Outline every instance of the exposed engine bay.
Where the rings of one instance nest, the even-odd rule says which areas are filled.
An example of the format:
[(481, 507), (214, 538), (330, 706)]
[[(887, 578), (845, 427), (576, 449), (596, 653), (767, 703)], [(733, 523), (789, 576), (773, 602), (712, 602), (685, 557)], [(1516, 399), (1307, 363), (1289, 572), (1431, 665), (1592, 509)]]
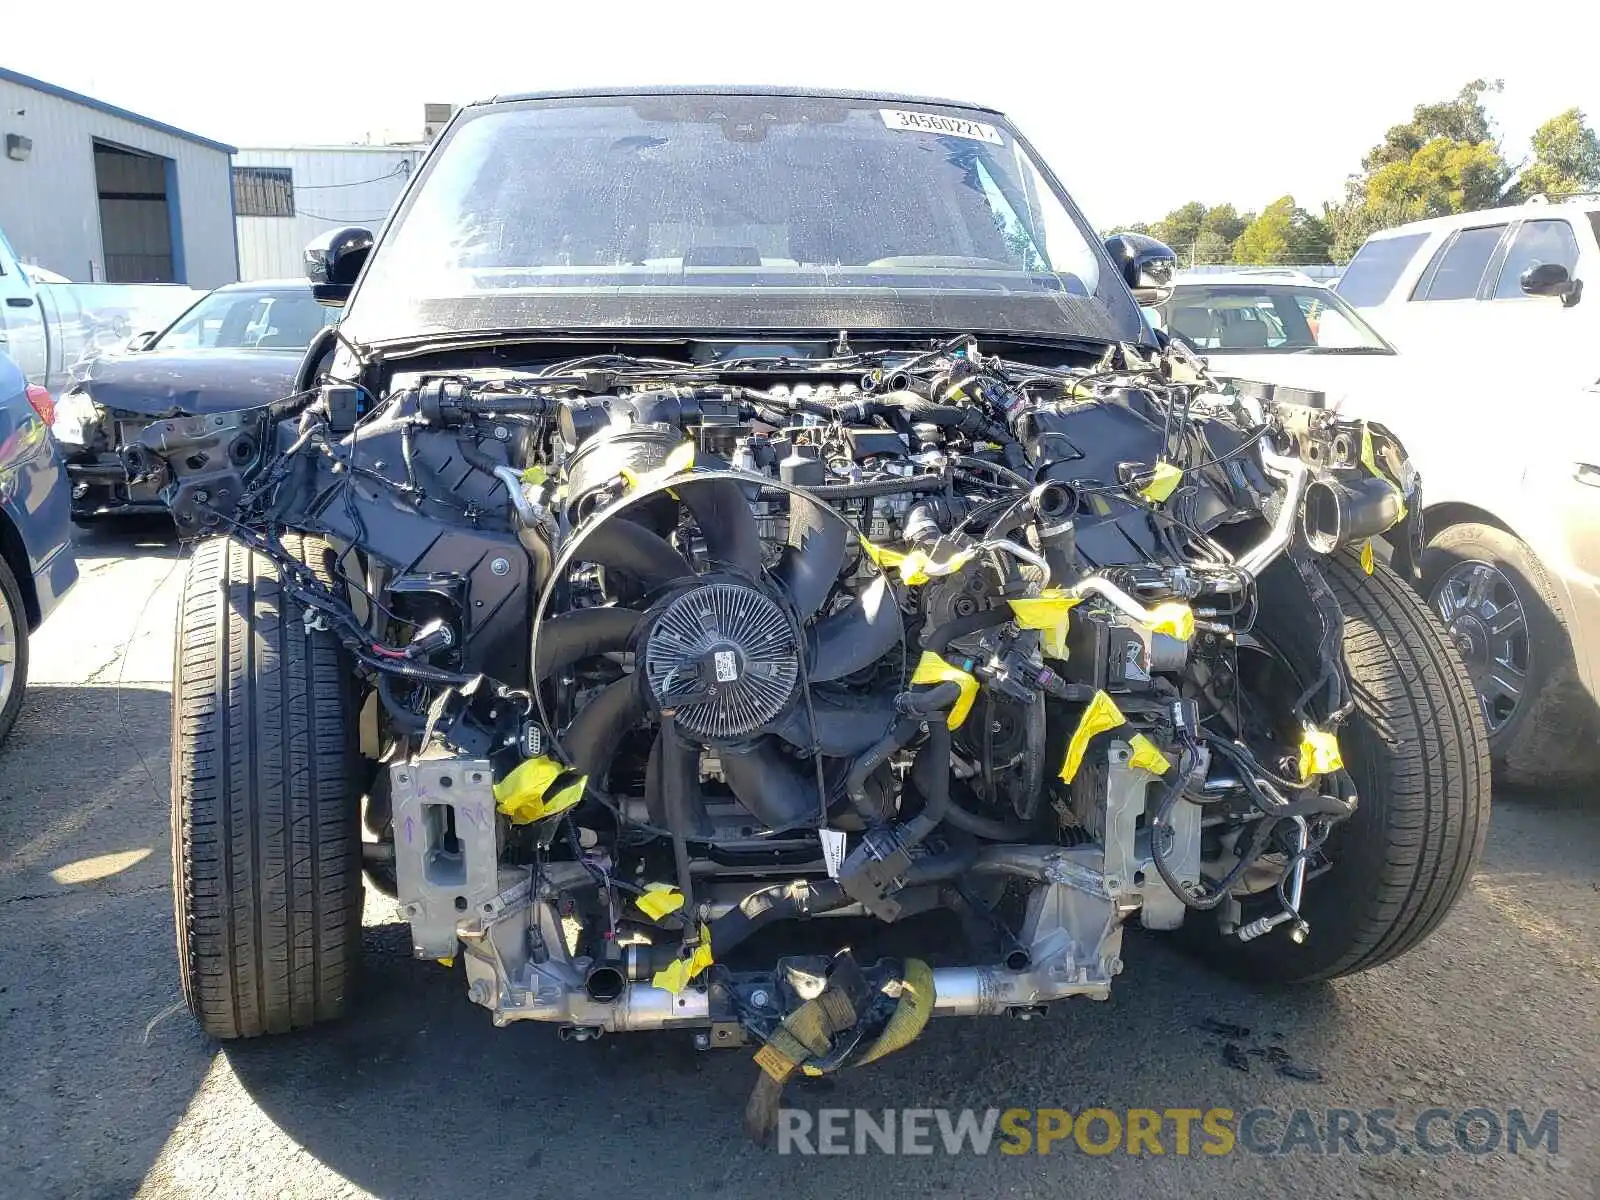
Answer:
[[(1362, 802), (1337, 740), (1349, 708), (1340, 613), (1318, 565), (1325, 554), (1371, 555), (1373, 538), (1418, 538), (1419, 482), (1388, 430), (1315, 409), (1264, 403), (1218, 386), (1179, 347), (1151, 359), (1119, 346), (1086, 365), (1046, 365), (989, 352), (972, 337), (858, 352), (844, 339), (820, 356), (741, 346), (695, 361), (617, 353), (433, 369), (402, 358), (383, 365), (384, 389), (334, 382), (271, 410), (156, 423), (128, 453), (130, 476), (160, 479), (185, 534), (224, 533), (275, 559), (308, 627), (333, 629), (368, 688), (361, 738), (373, 765), (366, 809), (368, 871), (402, 904), (419, 958), (464, 958), (469, 993), (496, 1021), (551, 1020), (572, 1037), (685, 1025), (710, 1046), (760, 1044), (768, 1079), (873, 1059), (908, 1042), (932, 1015), (1029, 1015), (1069, 995), (1104, 999), (1121, 968), (1124, 922), (1165, 930), (1206, 921), (1236, 940), (1316, 938), (1301, 903), (1326, 868), (1329, 833)], [(749, 958), (763, 937), (802, 920), (825, 932), (839, 916), (898, 923), (938, 910), (957, 918), (970, 952), (858, 961), (850, 950)], [(1263, 578), (1289, 590), (1315, 650), (1295, 655), (1259, 615)], [(288, 529), (323, 533), (338, 550), (329, 563), (300, 563), (278, 540)]]

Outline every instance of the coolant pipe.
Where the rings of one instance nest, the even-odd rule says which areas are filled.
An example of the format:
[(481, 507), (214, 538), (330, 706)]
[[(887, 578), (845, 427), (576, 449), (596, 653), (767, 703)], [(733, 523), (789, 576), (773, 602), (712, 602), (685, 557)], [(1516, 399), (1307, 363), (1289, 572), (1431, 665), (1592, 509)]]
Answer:
[(1121, 588), (1101, 576), (1088, 576), (1071, 589), (1073, 595), (1079, 597), (1098, 595), (1140, 624), (1148, 624), (1154, 619), (1149, 610)]
[(1256, 578), (1291, 544), (1310, 477), (1307, 466), (1298, 458), (1280, 455), (1269, 449), (1265, 439), (1259, 446), (1260, 460), (1266, 471), (1285, 478), (1287, 485), (1277, 517), (1267, 535), (1263, 540), (1237, 560), (1234, 567), (1240, 576)]
[(541, 514), (528, 498), (524, 491), (520, 473), (511, 467), (502, 465), (493, 467), (492, 473), (506, 488), (512, 505), (516, 512), (521, 523), (525, 525), (531, 525), (538, 521)]

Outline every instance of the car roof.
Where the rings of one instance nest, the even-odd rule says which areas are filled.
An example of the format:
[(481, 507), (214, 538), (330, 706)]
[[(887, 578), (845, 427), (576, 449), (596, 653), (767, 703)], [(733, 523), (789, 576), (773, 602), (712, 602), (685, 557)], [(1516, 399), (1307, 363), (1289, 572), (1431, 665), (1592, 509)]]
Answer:
[(1199, 285), (1250, 285), (1255, 286), (1271, 284), (1322, 287), (1326, 285), (1292, 268), (1263, 268), (1224, 272), (1179, 272), (1172, 281), (1175, 287)]
[(842, 99), (884, 103), (929, 105), (963, 108), (999, 116), (1005, 115), (998, 109), (961, 100), (867, 90), (764, 86), (708, 85), (698, 86), (610, 87), (544, 91), (497, 95), (478, 104), (494, 104), (518, 101), (561, 99), (675, 96), (731, 96)]
[(296, 279), (266, 279), (236, 282), (220, 286), (214, 291), (223, 292), (252, 291), (279, 291), (310, 290), (310, 282), (303, 277)]
[(1376, 240), (1422, 232), (1445, 231), (1544, 217), (1561, 216), (1570, 217), (1585, 216), (1600, 209), (1600, 195), (1587, 200), (1537, 201), (1416, 220), (1372, 233), (1367, 240)]

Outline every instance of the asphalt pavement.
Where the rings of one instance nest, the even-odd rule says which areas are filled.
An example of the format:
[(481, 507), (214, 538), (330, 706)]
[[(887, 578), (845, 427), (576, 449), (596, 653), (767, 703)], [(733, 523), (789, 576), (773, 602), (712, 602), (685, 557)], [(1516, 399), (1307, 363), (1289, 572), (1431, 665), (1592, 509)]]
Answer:
[[(82, 582), (35, 640), (32, 688), (0, 768), (0, 1197), (492, 1197), (516, 1195), (687, 1197), (1229, 1196), (1600, 1197), (1600, 795), (1498, 795), (1486, 854), (1469, 892), (1439, 931), (1410, 956), (1361, 976), (1290, 992), (1254, 991), (1208, 971), (1153, 935), (1130, 932), (1112, 1000), (1063, 1004), (1045, 1020), (938, 1021), (910, 1048), (874, 1066), (792, 1086), (788, 1102), (802, 1109), (1091, 1109), (1271, 1109), (1230, 1154), (1163, 1152), (1088, 1154), (1068, 1138), (1047, 1154), (933, 1154), (788, 1157), (747, 1143), (740, 1119), (755, 1072), (748, 1051), (695, 1051), (688, 1033), (626, 1035), (588, 1044), (560, 1043), (553, 1028), (529, 1024), (498, 1030), (466, 997), (459, 971), (415, 961), (393, 905), (368, 893), (365, 988), (352, 1016), (328, 1030), (225, 1046), (202, 1036), (179, 1001), (169, 889), (168, 724), (173, 615), (184, 563), (168, 528), (154, 524), (96, 530), (81, 537)], [(1555, 1109), (1555, 1144), (1471, 1154), (1455, 1144), (1454, 1116), (1485, 1108), (1501, 1123), (1515, 1107), (1529, 1124)], [(1326, 1145), (1327, 1109), (1395, 1109), (1401, 1144), (1387, 1154)], [(1429, 1126), (1437, 1155), (1407, 1140), (1415, 1118), (1433, 1107), (1448, 1113)], [(1307, 1110), (1319, 1136), (1291, 1138), (1294, 1109)], [(1490, 1125), (1480, 1113), (1465, 1140), (1482, 1146)]]

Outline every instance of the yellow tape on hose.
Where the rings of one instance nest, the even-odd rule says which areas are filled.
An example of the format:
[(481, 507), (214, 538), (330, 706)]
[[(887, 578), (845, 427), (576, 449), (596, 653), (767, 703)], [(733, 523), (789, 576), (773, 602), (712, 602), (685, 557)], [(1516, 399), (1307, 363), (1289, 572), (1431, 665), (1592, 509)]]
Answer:
[(903, 552), (885, 548), (862, 537), (861, 544), (868, 557), (886, 573), (892, 571), (898, 574), (902, 582), (908, 586), (918, 586), (928, 583), (932, 578), (951, 574), (959, 570), (975, 557), (975, 551), (969, 549), (956, 552), (947, 559), (936, 560), (924, 551), (919, 549)]
[(959, 697), (947, 714), (947, 723), (950, 729), (958, 728), (964, 721), (970, 711), (978, 690), (978, 681), (969, 673), (949, 663), (933, 651), (924, 650), (910, 681), (914, 685), (933, 685), (945, 682), (955, 682), (960, 690)]
[(1152, 481), (1138, 491), (1138, 495), (1153, 503), (1161, 503), (1168, 499), (1183, 478), (1184, 471), (1173, 464), (1159, 461), (1154, 468)]
[(1045, 656), (1064, 661), (1068, 658), (1067, 638), (1071, 609), (1081, 602), (1081, 598), (1072, 596), (1057, 588), (1046, 588), (1038, 597), (1012, 598), (1009, 602), (1018, 626), (1041, 631), (1041, 647)]
[(673, 885), (657, 882), (646, 885), (645, 892), (635, 899), (636, 906), (654, 921), (682, 908), (685, 896)]
[(1304, 727), (1302, 740), (1299, 749), (1299, 768), (1302, 781), (1309, 782), (1315, 777), (1342, 769), (1344, 765), (1341, 752), (1336, 735), (1330, 731), (1323, 731), (1309, 724)]
[(1097, 691), (1085, 710), (1071, 737), (1059, 776), (1064, 782), (1071, 783), (1080, 769), (1088, 745), (1093, 737), (1124, 724), (1127, 720), (1112, 698), (1103, 691)]
[(1195, 618), (1189, 606), (1180, 602), (1173, 601), (1160, 604), (1150, 610), (1151, 618), (1148, 627), (1155, 632), (1163, 633), (1186, 642), (1192, 639), (1195, 631)]
[(565, 811), (577, 804), (583, 795), (587, 777), (576, 774), (556, 761), (544, 755), (522, 762), (492, 788), (498, 810), (517, 824), (531, 823)]
[(1378, 467), (1373, 440), (1368, 426), (1363, 421), (1360, 461), (1372, 475), (1387, 482), (1394, 491), (1398, 502), (1399, 512), (1396, 523), (1405, 519), (1407, 512), (1403, 489)]
[(709, 929), (703, 922), (699, 928), (699, 940), (689, 957), (679, 957), (666, 967), (656, 972), (652, 978), (652, 984), (676, 995), (692, 980), (714, 963)]

